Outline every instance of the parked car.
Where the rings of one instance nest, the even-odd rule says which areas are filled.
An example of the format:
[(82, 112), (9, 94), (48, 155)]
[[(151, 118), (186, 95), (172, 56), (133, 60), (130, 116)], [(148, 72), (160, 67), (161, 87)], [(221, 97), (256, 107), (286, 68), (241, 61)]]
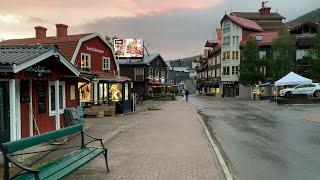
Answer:
[(280, 96), (284, 97), (288, 97), (288, 98), (292, 96), (293, 95), (298, 94), (311, 95), (315, 97), (320, 97), (320, 83), (312, 83), (310, 84), (304, 84), (296, 86), (292, 88), (288, 88), (280, 90)]

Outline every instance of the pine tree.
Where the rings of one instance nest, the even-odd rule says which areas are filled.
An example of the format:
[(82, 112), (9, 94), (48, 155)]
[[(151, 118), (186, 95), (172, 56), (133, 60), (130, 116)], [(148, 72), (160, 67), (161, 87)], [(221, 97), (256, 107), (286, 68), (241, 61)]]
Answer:
[(263, 61), (260, 59), (259, 54), (259, 50), (257, 45), (257, 41), (253, 38), (251, 36), (248, 40), (246, 45), (243, 51), (242, 60), (241, 58), (240, 73), (239, 80), (243, 85), (248, 86), (258, 83), (258, 81), (263, 79), (263, 74), (260, 69), (263, 65)]
[(289, 33), (287, 29), (281, 28), (280, 28), (278, 32), (278, 36), (272, 43), (271, 47), (271, 51), (272, 55), (268, 61), (269, 65), (269, 68), (272, 80), (275, 81), (281, 78), (290, 72), (295, 70), (295, 66), (293, 62), (295, 50), (295, 43), (296, 41), (294, 37)]

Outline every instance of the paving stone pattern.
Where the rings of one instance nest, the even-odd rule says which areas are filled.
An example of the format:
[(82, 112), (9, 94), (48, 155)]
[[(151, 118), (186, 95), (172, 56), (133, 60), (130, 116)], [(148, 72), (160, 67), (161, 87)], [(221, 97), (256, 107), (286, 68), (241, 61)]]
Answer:
[(143, 179), (176, 180), (181, 179), (185, 180), (192, 179), (223, 179), (222, 172), (217, 160), (212, 150), (205, 134), (190, 105), (184, 102), (179, 101), (177, 102), (169, 102), (161, 106), (162, 110), (154, 111), (150, 111), (143, 113), (143, 120), (137, 125), (122, 132), (107, 143), (109, 150), (109, 164), (111, 172), (106, 175), (105, 165), (103, 156), (97, 158), (67, 178), (68, 179), (122, 179), (139, 180)]

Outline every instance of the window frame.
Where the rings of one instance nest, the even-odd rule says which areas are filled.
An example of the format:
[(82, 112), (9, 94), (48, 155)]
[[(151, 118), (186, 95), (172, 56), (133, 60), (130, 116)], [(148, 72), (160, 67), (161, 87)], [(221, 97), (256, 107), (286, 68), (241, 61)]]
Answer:
[[(106, 71), (110, 71), (111, 70), (110, 63), (111, 58), (109, 57), (104, 57), (106, 56), (102, 57), (102, 70)], [(105, 64), (106, 61), (106, 59), (108, 63), (106, 64), (108, 64), (108, 68), (105, 67), (106, 63)]]
[[(55, 116), (56, 114), (56, 109), (52, 110), (51, 101), (51, 88), (53, 85), (55, 89), (55, 81), (49, 81), (48, 84), (48, 90), (49, 106), (49, 116)], [(59, 81), (59, 87), (61, 84), (62, 88), (62, 98), (63, 100), (62, 109), (59, 109), (59, 114), (63, 114), (64, 112), (65, 107), (66, 109), (66, 94), (65, 81)], [(60, 93), (59, 94), (60, 96)], [(60, 107), (60, 104), (59, 105)]]
[[(91, 69), (91, 54), (85, 53), (81, 53), (80, 60), (80, 65), (81, 69), (88, 68), (86, 69)], [(83, 66), (83, 61), (84, 61), (82, 57), (84, 56), (84, 57), (88, 57), (87, 61), (88, 60), (87, 64), (89, 65)]]

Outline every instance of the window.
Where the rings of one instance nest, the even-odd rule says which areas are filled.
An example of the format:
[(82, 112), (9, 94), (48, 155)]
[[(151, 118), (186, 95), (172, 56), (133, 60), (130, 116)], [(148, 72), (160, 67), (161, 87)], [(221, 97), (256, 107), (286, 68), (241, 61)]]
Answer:
[(259, 51), (259, 55), (260, 59), (265, 59), (266, 57), (266, 51)]
[(140, 68), (135, 68), (135, 81), (144, 81), (144, 68), (142, 67), (138, 67)]
[(239, 71), (239, 66), (232, 66), (232, 75), (238, 75)]
[(311, 50), (305, 49), (300, 49), (296, 51), (296, 60), (303, 59), (305, 57), (310, 57), (311, 56), (310, 51)]
[(70, 100), (75, 100), (75, 85), (70, 85)]
[[(49, 106), (50, 112), (49, 110), (49, 115), (52, 116), (56, 115), (55, 99), (55, 83), (54, 81), (50, 81), (49, 84)], [(59, 113), (62, 114), (66, 106), (65, 89), (65, 82), (59, 82), (59, 89), (58, 87), (59, 93)]]
[(228, 51), (224, 52), (223, 53), (223, 59), (225, 60), (229, 60), (230, 58), (230, 52)]
[(238, 60), (239, 58), (239, 52), (237, 51), (232, 51), (232, 59), (234, 60)]
[(92, 68), (91, 67), (91, 55), (89, 54), (81, 53), (81, 68), (88, 69)]
[(263, 36), (261, 35), (256, 35), (255, 39), (258, 41), (262, 41), (263, 40)]
[(223, 46), (229, 46), (230, 44), (230, 36), (225, 36), (227, 37), (223, 37)]
[(149, 77), (152, 78), (153, 78), (153, 68), (151, 66), (149, 69)]
[(239, 26), (238, 26), (235, 24), (233, 24), (233, 29), (234, 31), (239, 30)]
[(266, 66), (264, 66), (260, 68), (260, 72), (264, 74), (265, 76), (266, 74)]
[(228, 22), (224, 22), (222, 26), (222, 27), (224, 33), (230, 32), (230, 23)]
[(229, 75), (230, 73), (230, 67), (228, 66), (224, 66), (223, 69), (223, 75)]
[(108, 57), (103, 57), (103, 70), (105, 71), (109, 71), (110, 69), (110, 58)]
[(155, 77), (159, 77), (160, 76), (159, 73), (160, 73), (158, 68), (155, 68)]
[(239, 36), (232, 36), (232, 44), (235, 45), (239, 45)]

